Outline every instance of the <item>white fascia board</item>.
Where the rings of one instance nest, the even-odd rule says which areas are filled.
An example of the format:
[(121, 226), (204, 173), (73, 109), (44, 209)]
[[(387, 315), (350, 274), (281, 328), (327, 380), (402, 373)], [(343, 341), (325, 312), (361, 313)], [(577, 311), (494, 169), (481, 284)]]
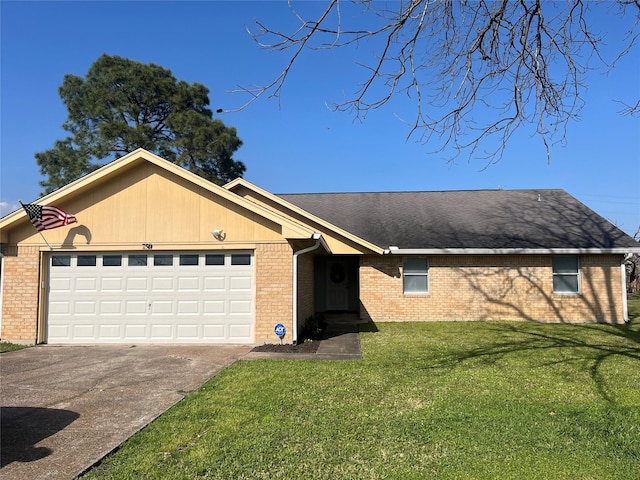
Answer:
[(461, 248), (439, 249), (435, 248), (419, 249), (398, 249), (390, 248), (384, 252), (393, 255), (533, 255), (590, 254), (617, 254), (640, 253), (640, 246), (636, 248), (631, 247), (627, 248), (550, 248), (546, 249), (540, 248), (504, 248), (500, 249), (478, 248)]
[(327, 253), (332, 254), (331, 249), (329, 245), (327, 243), (324, 237), (321, 233), (314, 233), (311, 238), (315, 240), (319, 240), (320, 241), (320, 245), (324, 248)]

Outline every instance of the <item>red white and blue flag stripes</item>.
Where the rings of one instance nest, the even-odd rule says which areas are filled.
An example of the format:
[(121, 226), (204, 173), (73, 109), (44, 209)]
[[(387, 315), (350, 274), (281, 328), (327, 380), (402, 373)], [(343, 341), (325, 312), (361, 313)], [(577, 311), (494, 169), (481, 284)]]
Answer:
[(44, 230), (52, 229), (78, 222), (74, 215), (66, 213), (58, 208), (53, 206), (43, 206), (35, 204), (21, 204), (28, 215), (31, 222), (36, 229), (36, 230), (40, 232)]

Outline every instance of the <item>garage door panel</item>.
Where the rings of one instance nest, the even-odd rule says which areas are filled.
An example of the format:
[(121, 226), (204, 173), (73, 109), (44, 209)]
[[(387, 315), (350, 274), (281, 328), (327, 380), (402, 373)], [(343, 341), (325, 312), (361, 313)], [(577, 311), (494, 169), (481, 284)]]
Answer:
[(94, 315), (97, 313), (96, 302), (94, 301), (75, 301), (73, 304), (73, 314), (77, 316), (80, 315)]
[(201, 302), (197, 300), (186, 300), (182, 301), (180, 299), (177, 303), (177, 315), (201, 315), (201, 307), (200, 309)]
[(124, 278), (120, 277), (102, 277), (100, 281), (100, 290), (103, 292), (123, 292), (124, 290), (123, 285), (124, 287)]
[(138, 315), (147, 315), (147, 305), (146, 301), (125, 301), (125, 316)]
[(179, 277), (178, 280), (178, 284), (177, 288), (178, 292), (200, 292), (200, 278), (196, 277)]
[(147, 277), (142, 277), (139, 276), (135, 277), (129, 277), (125, 279), (126, 285), (126, 291), (131, 292), (139, 291), (146, 292), (149, 290), (148, 279)]
[(99, 306), (100, 310), (99, 310), (101, 315), (123, 315), (123, 302), (119, 301), (101, 301)]
[(176, 334), (177, 340), (197, 340), (200, 336), (199, 325), (195, 324), (180, 324), (176, 326)]
[(225, 340), (225, 325), (216, 323), (211, 323), (203, 325), (203, 338), (206, 340), (211, 340), (221, 342), (219, 341)]
[(62, 301), (49, 302), (49, 316), (62, 315), (69, 315), (71, 312), (70, 301), (66, 301), (62, 300)]
[(225, 314), (226, 311), (225, 306), (225, 300), (211, 300), (204, 302), (204, 314), (209, 315), (218, 315)]
[(251, 327), (245, 324), (231, 324), (229, 327), (229, 339), (236, 339), (245, 338), (249, 335), (251, 335)]
[(70, 328), (68, 324), (52, 324), (48, 326), (48, 331), (49, 337), (60, 338), (65, 339), (70, 338)]
[(112, 340), (121, 338), (122, 334), (122, 327), (118, 324), (101, 324), (99, 327), (99, 338), (107, 340)]
[(147, 338), (147, 324), (137, 324), (129, 323), (124, 326), (125, 339), (136, 339), (141, 340)]
[(230, 291), (251, 291), (252, 287), (252, 278), (249, 276), (237, 277), (235, 276), (230, 278), (230, 288), (229, 286)]
[(50, 285), (50, 292), (66, 292), (68, 293), (72, 291), (72, 279), (69, 277), (57, 277), (55, 278), (51, 278)]
[(158, 340), (167, 339), (173, 339), (173, 326), (169, 324), (153, 324), (150, 329), (151, 337)]
[[(65, 255), (64, 262), (58, 261), (59, 265), (50, 268), (50, 284), (48, 310), (48, 343), (168, 343), (172, 342), (241, 343), (253, 343), (255, 291), (253, 276), (253, 257), (249, 254), (239, 254), (240, 264), (233, 264), (232, 252), (217, 253), (205, 252), (197, 254), (176, 252), (147, 255), (121, 253), (83, 254), (82, 265), (78, 265), (78, 254)], [(155, 256), (161, 257), (162, 262), (155, 262)]]
[(168, 292), (172, 292), (174, 289), (174, 277), (153, 277), (151, 284), (152, 291), (157, 292), (162, 292), (160, 291)]
[(230, 300), (229, 303), (229, 313), (233, 315), (244, 314), (250, 314), (252, 309), (252, 305), (250, 301), (238, 300)]
[(150, 314), (155, 316), (160, 315), (170, 315), (175, 313), (174, 306), (174, 302), (170, 300), (153, 300), (149, 302), (150, 304)]
[(73, 338), (77, 339), (81, 341), (92, 341), (96, 339), (95, 330), (95, 325), (89, 324), (77, 324), (73, 326)]
[(222, 292), (226, 290), (226, 277), (214, 277), (208, 276), (204, 278), (204, 291), (217, 292), (215, 291)]
[(94, 277), (77, 277), (75, 283), (75, 288), (76, 292), (97, 292), (97, 279)]

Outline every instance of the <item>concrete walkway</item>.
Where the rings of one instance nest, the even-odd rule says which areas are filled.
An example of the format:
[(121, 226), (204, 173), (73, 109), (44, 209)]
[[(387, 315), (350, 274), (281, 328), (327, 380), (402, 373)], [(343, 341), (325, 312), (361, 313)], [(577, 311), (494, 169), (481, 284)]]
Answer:
[(328, 315), (326, 319), (328, 325), (320, 344), (316, 353), (287, 353), (265, 352), (251, 352), (244, 356), (243, 359), (296, 359), (319, 360), (357, 360), (362, 359), (359, 334), (358, 324), (363, 322), (353, 315), (339, 315)]

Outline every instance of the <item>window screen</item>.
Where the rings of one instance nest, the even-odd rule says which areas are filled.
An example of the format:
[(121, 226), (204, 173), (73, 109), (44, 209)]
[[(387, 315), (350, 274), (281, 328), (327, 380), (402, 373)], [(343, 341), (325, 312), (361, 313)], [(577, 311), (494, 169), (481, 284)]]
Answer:
[(428, 293), (428, 259), (425, 257), (403, 257), (403, 293)]
[(577, 256), (556, 256), (552, 258), (553, 274), (553, 289), (554, 293), (579, 293), (580, 289), (579, 280), (579, 261)]

